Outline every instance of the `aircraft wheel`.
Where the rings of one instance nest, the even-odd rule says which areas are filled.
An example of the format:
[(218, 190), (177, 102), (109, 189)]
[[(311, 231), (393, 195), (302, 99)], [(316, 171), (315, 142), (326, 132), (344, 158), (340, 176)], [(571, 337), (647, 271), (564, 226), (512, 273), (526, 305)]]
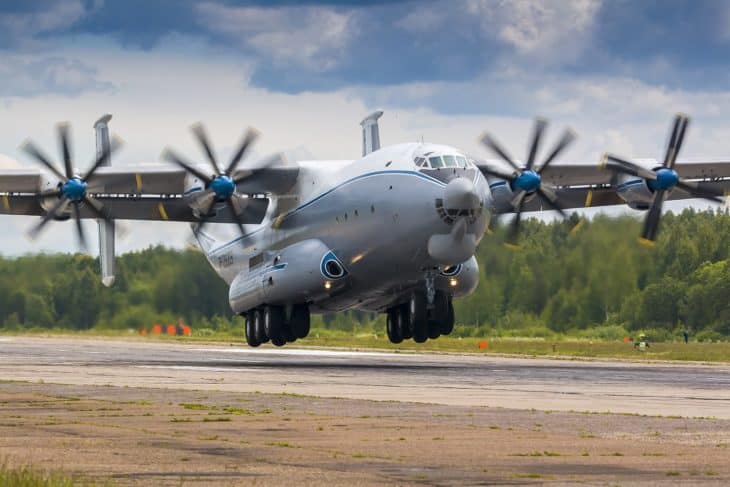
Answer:
[(428, 322), (428, 338), (431, 339), (435, 339), (439, 337), (441, 333), (440, 332), (441, 326), (439, 322), (430, 320)]
[(247, 344), (252, 347), (258, 347), (261, 343), (257, 338), (256, 334), (255, 323), (255, 311), (251, 311), (246, 314), (246, 322), (245, 331)]
[(310, 330), (310, 314), (308, 305), (305, 302), (304, 304), (293, 305), (290, 321), (290, 325), (294, 335), (297, 338), (305, 338), (308, 334)]
[(283, 307), (268, 305), (264, 309), (264, 326), (266, 334), (272, 341), (275, 344), (274, 340), (284, 340), (284, 318)]
[(253, 316), (253, 320), (254, 336), (256, 340), (260, 343), (265, 343), (269, 341), (269, 339), (266, 333), (264, 323), (264, 314), (262, 309), (256, 309), (251, 312)]
[(408, 304), (404, 304), (394, 308), (394, 312), (396, 320), (395, 324), (403, 339), (409, 339), (413, 338), (411, 331), (410, 317)]
[(431, 315), (431, 320), (439, 324), (440, 324), (446, 321), (448, 313), (449, 299), (448, 295), (444, 291), (438, 290), (435, 292), (433, 307)]
[(402, 343), (403, 337), (399, 325), (398, 321), (398, 317), (399, 313), (397, 308), (391, 308), (387, 310), (386, 329), (389, 340), (394, 344)]
[(443, 335), (449, 335), (453, 331), (455, 322), (455, 314), (452, 300), (450, 298), (448, 301), (448, 306), (447, 310), (446, 317), (441, 323), (441, 328), (440, 333)]
[(271, 341), (272, 344), (277, 347), (281, 347), (285, 345), (286, 344), (286, 340), (282, 337), (275, 337), (277, 338), (272, 338)]
[(409, 303), (409, 315), (412, 335), (415, 342), (418, 343), (424, 343), (428, 338), (428, 324), (426, 303), (426, 299), (423, 293), (419, 292), (414, 292)]

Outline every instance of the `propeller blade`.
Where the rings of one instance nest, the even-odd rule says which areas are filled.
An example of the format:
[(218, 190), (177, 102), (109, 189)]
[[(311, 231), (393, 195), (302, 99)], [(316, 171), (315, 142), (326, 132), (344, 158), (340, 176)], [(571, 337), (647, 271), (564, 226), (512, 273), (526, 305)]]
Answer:
[(554, 210), (558, 212), (563, 218), (568, 217), (561, 205), (558, 203), (556, 194), (554, 193), (553, 189), (543, 184), (538, 187), (537, 192), (538, 194), (544, 202)]
[(279, 163), (284, 162), (284, 158), (281, 153), (277, 153), (266, 158), (263, 162), (259, 164), (254, 167), (247, 168), (240, 171), (242, 173), (233, 178), (233, 182), (237, 184), (248, 178), (253, 176), (256, 172), (276, 165)]
[(73, 212), (76, 225), (78, 239), (81, 247), (85, 250), (88, 248), (87, 245), (80, 214), (79, 201), (73, 201)]
[(103, 205), (102, 203), (93, 199), (86, 195), (83, 200), (88, 206), (89, 210), (93, 213), (100, 219), (107, 221), (111, 221), (112, 217)]
[(689, 123), (689, 118), (683, 115), (681, 121), (682, 119), (679, 129), (675, 146), (671, 160), (670, 159), (668, 168), (673, 169), (676, 163), (676, 160), (681, 149), (682, 144), (684, 139), (687, 127)]
[(88, 182), (94, 175), (98, 169), (114, 152), (120, 148), (123, 144), (122, 140), (118, 137), (114, 136), (111, 140), (109, 147), (104, 149), (100, 155), (96, 159), (86, 174), (82, 179), (84, 182)]
[(519, 190), (514, 196), (512, 200), (511, 201), (511, 206), (516, 210), (521, 204), (524, 200), (528, 193), (524, 190)]
[(566, 129), (556, 145), (537, 172), (539, 174), (549, 166), (557, 157), (560, 153), (564, 150), (575, 140), (576, 136), (575, 132), (571, 129)]
[(69, 130), (69, 126), (68, 122), (58, 123), (57, 128), (59, 143), (61, 147), (66, 178), (70, 180), (73, 176), (73, 171), (70, 152)]
[(511, 181), (516, 178), (515, 173), (509, 173), (484, 166), (479, 166), (480, 171), (485, 175), (487, 175), (495, 177), (506, 180)]
[(197, 227), (195, 228), (194, 232), (197, 236), (197, 234), (208, 222), (207, 216), (211, 211), (216, 202), (214, 197), (212, 198), (209, 203), (205, 209), (201, 214), (200, 221)]
[(242, 236), (246, 235), (243, 225), (242, 218), (242, 212), (238, 210), (232, 196), (227, 199), (226, 202), (232, 213), (236, 221), (236, 223)]
[(659, 189), (655, 192), (651, 207), (648, 211), (641, 236), (641, 241), (649, 243), (653, 243), (655, 241), (658, 230), (663, 204), (666, 198), (667, 194), (666, 190)]
[(213, 180), (208, 176), (204, 174), (190, 164), (186, 162), (171, 149), (168, 148), (163, 151), (162, 158), (179, 166), (188, 172), (192, 174), (201, 180), (208, 184)]
[(525, 199), (525, 192), (522, 193), (517, 196), (520, 198), (516, 208), (516, 213), (510, 224), (510, 225), (506, 242), (508, 246), (517, 247), (520, 228), (522, 210), (523, 210)]
[(485, 132), (480, 138), (480, 141), (498, 155), (513, 168), (516, 172), (521, 173), (521, 169), (506, 152), (489, 134)]
[(717, 191), (713, 188), (708, 187), (701, 182), (691, 181), (680, 179), (676, 185), (691, 195), (721, 204), (724, 203), (724, 194)]
[(55, 217), (58, 211), (68, 200), (65, 196), (62, 196), (51, 208), (49, 211), (42, 216), (40, 222), (29, 230), (28, 235), (33, 239), (37, 238), (40, 233), (48, 222)]
[(191, 128), (194, 136), (203, 149), (216, 175), (222, 174), (212, 149), (205, 129), (202, 123), (196, 123)]
[(60, 179), (61, 181), (65, 182), (67, 179), (49, 160), (46, 155), (41, 152), (41, 151), (32, 141), (28, 140), (21, 145), (20, 150), (24, 152), (33, 158), (44, 166)]
[(246, 133), (240, 144), (238, 149), (232, 158), (231, 161), (225, 171), (225, 174), (229, 176), (234, 172), (242, 159), (248, 148), (256, 139), (260, 133), (255, 129), (249, 128)]
[(51, 190), (47, 190), (36, 194), (38, 195), (38, 196), (42, 198), (51, 197), (60, 197), (62, 193), (59, 189), (55, 189)]
[[(603, 159), (602, 166), (603, 167), (613, 171), (635, 176), (651, 180), (656, 180), (656, 173), (640, 166), (634, 163), (613, 155), (606, 154)], [(613, 164), (608, 164), (609, 162)]]
[(529, 151), (526, 166), (526, 170), (532, 170), (534, 165), (537, 152), (543, 134), (547, 124), (546, 120), (541, 118), (537, 118), (534, 125), (531, 145)]
[(661, 165), (665, 168), (670, 167), (670, 163), (674, 153), (675, 153), (675, 150), (679, 128), (682, 122), (682, 116), (679, 114), (677, 114), (674, 119), (672, 130), (670, 136), (665, 154), (664, 163)]

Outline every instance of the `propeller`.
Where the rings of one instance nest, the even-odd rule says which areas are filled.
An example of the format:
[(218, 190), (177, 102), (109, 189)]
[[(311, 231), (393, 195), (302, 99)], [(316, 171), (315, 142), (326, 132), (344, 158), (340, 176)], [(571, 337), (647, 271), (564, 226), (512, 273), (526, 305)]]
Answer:
[(260, 166), (243, 171), (238, 176), (234, 175), (246, 153), (260, 133), (251, 127), (247, 130), (228, 164), (222, 171), (206, 131), (202, 123), (196, 123), (191, 128), (193, 135), (205, 154), (212, 171), (209, 175), (187, 161), (170, 148), (164, 149), (162, 157), (180, 167), (193, 176), (204, 182), (205, 186), (204, 192), (197, 197), (202, 203), (204, 210), (200, 212), (200, 222), (194, 231), (198, 233), (211, 217), (211, 212), (216, 204), (225, 203), (231, 211), (242, 235), (246, 234), (243, 227), (247, 198), (243, 198), (237, 191), (237, 184), (254, 175), (254, 169), (262, 169), (282, 160), (280, 155), (269, 158)]
[(511, 204), (515, 212), (508, 234), (507, 243), (512, 246), (516, 245), (519, 234), (522, 212), (528, 196), (534, 194), (549, 207), (558, 212), (561, 216), (565, 217), (566, 213), (560, 204), (554, 189), (542, 181), (542, 172), (575, 140), (575, 133), (567, 128), (552, 150), (540, 166), (536, 168), (537, 153), (548, 122), (544, 119), (538, 118), (535, 122), (530, 144), (528, 148), (528, 155), (525, 167), (520, 167), (514, 160), (492, 136), (486, 132), (481, 136), (480, 141), (495, 153), (513, 169), (511, 173), (494, 168), (480, 167), (484, 173), (509, 181), (514, 194)]
[(83, 204), (98, 218), (107, 221), (111, 221), (111, 215), (104, 207), (102, 203), (90, 196), (88, 191), (90, 183), (103, 163), (122, 145), (121, 138), (113, 137), (109, 147), (104, 149), (95, 159), (90, 169), (82, 176), (74, 173), (69, 134), (70, 127), (67, 122), (57, 124), (57, 133), (63, 164), (63, 171), (59, 170), (41, 150), (36, 144), (29, 140), (22, 144), (20, 149), (31, 157), (38, 163), (53, 173), (60, 181), (56, 189), (38, 192), (34, 194), (42, 199), (54, 197), (58, 198), (48, 211), (43, 215), (38, 223), (29, 230), (29, 237), (36, 239), (50, 221), (57, 218), (70, 204), (72, 215), (76, 222), (76, 229), (79, 242), (83, 249), (87, 249), (86, 239), (81, 221), (81, 209)]
[(662, 166), (654, 170), (647, 169), (635, 163), (617, 156), (609, 154), (604, 155), (602, 162), (603, 167), (616, 173), (629, 175), (645, 179), (649, 188), (653, 193), (653, 198), (646, 217), (641, 235), (640, 242), (650, 246), (654, 244), (658, 231), (663, 205), (669, 193), (677, 186), (692, 196), (719, 203), (723, 203), (723, 194), (703, 183), (682, 178), (674, 168), (678, 154), (681, 148), (690, 119), (687, 115), (677, 113), (675, 117)]

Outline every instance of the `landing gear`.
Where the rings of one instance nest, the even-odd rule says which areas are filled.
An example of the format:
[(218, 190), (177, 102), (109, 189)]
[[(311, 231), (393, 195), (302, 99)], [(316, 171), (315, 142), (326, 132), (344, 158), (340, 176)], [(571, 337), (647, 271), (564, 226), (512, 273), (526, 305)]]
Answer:
[(246, 313), (246, 341), (252, 348), (269, 341), (277, 347), (293, 342), (308, 335), (310, 328), (310, 316), (308, 304), (293, 305), (289, 319), (287, 319), (285, 307), (281, 306), (267, 305), (257, 308)]
[(428, 307), (426, 294), (418, 291), (413, 293), (408, 303), (392, 307), (387, 310), (386, 330), (389, 340), (396, 345), (406, 339), (413, 338), (415, 342), (422, 343), (429, 339), (435, 339), (442, 335), (448, 335), (453, 331), (454, 323), (454, 311), (451, 297), (443, 291), (435, 290), (432, 305)]

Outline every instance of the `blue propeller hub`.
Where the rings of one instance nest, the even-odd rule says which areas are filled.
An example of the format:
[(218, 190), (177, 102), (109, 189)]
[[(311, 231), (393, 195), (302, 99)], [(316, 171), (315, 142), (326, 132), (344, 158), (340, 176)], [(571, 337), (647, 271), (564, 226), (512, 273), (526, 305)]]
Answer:
[(231, 197), (234, 193), (236, 189), (236, 186), (233, 180), (229, 176), (225, 175), (221, 175), (214, 178), (210, 183), (209, 188), (215, 193), (217, 201), (224, 201)]
[(69, 179), (61, 186), (60, 190), (63, 195), (67, 198), (72, 201), (79, 201), (83, 200), (86, 195), (87, 187), (87, 183), (77, 177), (74, 177)]
[(541, 183), (541, 176), (537, 172), (530, 170), (525, 170), (512, 182), (512, 186), (513, 190), (523, 190), (528, 193), (532, 193), (536, 191), (539, 187)]
[(656, 171), (656, 180), (648, 180), (647, 183), (650, 189), (655, 190), (667, 190), (672, 188), (678, 184), (679, 180), (679, 176), (675, 170), (667, 168), (662, 168)]

